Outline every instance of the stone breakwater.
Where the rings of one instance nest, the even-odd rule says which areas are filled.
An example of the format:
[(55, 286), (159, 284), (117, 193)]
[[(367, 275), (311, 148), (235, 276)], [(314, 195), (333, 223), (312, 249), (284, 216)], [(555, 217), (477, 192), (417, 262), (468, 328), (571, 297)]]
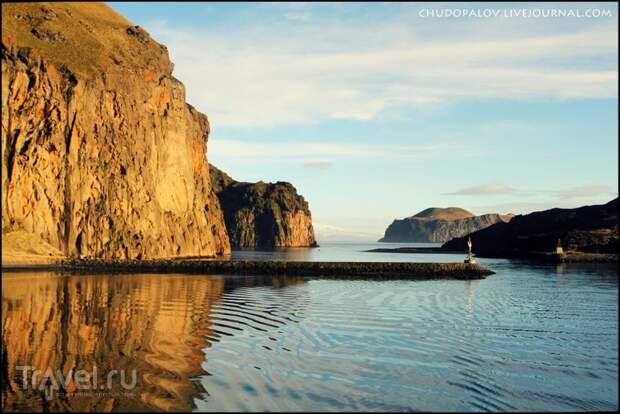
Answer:
[(314, 276), (319, 277), (390, 279), (418, 280), (441, 279), (460, 279), (467, 280), (483, 278), (495, 273), (477, 264), (453, 263), (358, 262), (313, 262), (291, 261), (245, 261), (211, 260), (192, 258), (185, 259), (126, 261), (81, 260), (75, 259), (64, 260), (54, 265), (19, 267), (3, 267), (3, 271), (30, 270), (36, 269), (57, 270), (82, 273), (164, 273), (254, 275)]

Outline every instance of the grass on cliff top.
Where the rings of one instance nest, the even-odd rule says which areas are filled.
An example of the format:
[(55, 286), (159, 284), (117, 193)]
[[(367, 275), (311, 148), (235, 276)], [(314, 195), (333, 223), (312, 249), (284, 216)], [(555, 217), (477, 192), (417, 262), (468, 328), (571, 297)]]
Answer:
[(128, 34), (127, 29), (133, 24), (103, 3), (2, 3), (2, 38), (8, 37), (12, 45), (30, 47), (36, 50), (49, 61), (59, 67), (65, 66), (74, 73), (88, 77), (107, 70), (114, 65), (133, 66), (141, 66), (161, 51), (143, 44), (136, 38)]
[(449, 207), (447, 208), (429, 208), (422, 211), (413, 216), (415, 218), (433, 220), (447, 220), (447, 221), (464, 219), (476, 216), (474, 214), (464, 209), (456, 207)]

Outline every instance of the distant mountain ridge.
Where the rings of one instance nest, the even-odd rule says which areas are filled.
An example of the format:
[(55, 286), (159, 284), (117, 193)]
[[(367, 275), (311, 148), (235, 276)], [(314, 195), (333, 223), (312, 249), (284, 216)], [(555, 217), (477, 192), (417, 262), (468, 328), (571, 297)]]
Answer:
[(433, 207), (424, 210), (410, 217), (394, 220), (386, 230), (384, 236), (378, 242), (445, 242), (454, 238), (459, 237), (492, 225), (498, 222), (505, 222), (511, 219), (513, 215), (488, 214), (477, 216), (467, 210), (456, 207), (441, 208)]
[[(618, 198), (602, 205), (593, 205), (570, 209), (557, 208), (516, 216), (509, 222), (495, 224), (487, 228), (469, 234), (472, 240), (474, 253), (485, 256), (510, 257), (527, 256), (533, 253), (553, 252), (559, 238), (565, 251), (570, 251), (594, 253), (618, 253)], [(446, 250), (466, 250), (467, 238), (461, 237), (449, 241), (441, 247)]]

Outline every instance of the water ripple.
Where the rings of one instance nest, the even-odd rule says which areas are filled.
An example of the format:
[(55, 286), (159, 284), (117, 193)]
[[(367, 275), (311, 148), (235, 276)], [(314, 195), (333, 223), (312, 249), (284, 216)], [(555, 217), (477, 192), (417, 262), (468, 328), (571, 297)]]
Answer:
[[(529, 284), (512, 271), (479, 282), (392, 282), (312, 280), (304, 284), (275, 289), (243, 289), (224, 294), (213, 312), (215, 322), (225, 314), (228, 322), (243, 330), (208, 349), (206, 367), (217, 369), (218, 383), (205, 376), (201, 381), (211, 396), (196, 403), (199, 410), (242, 409), (242, 405), (224, 399), (224, 388), (237, 390), (253, 410), (375, 410), (383, 411), (438, 410), (488, 411), (594, 409), (617, 407), (617, 387), (618, 370), (617, 349), (617, 284), (598, 286), (558, 293), (556, 280), (528, 269)], [(250, 384), (255, 392), (246, 391), (239, 383)], [(575, 279), (565, 283), (584, 285), (584, 280)], [(599, 302), (593, 307), (592, 297)]]
[(40, 394), (20, 391), (21, 378), (11, 374), (3, 408), (62, 411), (114, 410), (231, 411), (521, 411), (614, 410), (618, 408), (618, 274), (597, 269), (529, 265), (499, 260), (489, 264), (498, 273), (481, 281), (364, 281), (241, 276), (235, 277), (167, 275), (27, 276), (2, 278), (3, 351), (8, 355), (8, 373), (18, 366), (46, 363), (53, 368), (137, 369), (140, 376), (134, 398), (94, 397), (84, 400), (66, 398), (49, 407), (42, 407)]

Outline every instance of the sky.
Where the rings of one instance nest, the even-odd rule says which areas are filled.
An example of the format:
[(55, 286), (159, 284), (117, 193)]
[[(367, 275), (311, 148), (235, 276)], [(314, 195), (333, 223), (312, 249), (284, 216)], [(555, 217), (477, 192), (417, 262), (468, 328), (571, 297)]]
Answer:
[(187, 101), (209, 117), (212, 129), (207, 147), (208, 160), (239, 181), (290, 181), (309, 203), (319, 244), (322, 240), (377, 240), (394, 219), (408, 217), (428, 207), (461, 207), (476, 213), (526, 213), (556, 207), (568, 208), (606, 202), (618, 196), (618, 11), (616, 3), (160, 3), (108, 3), (113, 9), (149, 32), (154, 39), (167, 46), (175, 67), (173, 75), (186, 85)]

